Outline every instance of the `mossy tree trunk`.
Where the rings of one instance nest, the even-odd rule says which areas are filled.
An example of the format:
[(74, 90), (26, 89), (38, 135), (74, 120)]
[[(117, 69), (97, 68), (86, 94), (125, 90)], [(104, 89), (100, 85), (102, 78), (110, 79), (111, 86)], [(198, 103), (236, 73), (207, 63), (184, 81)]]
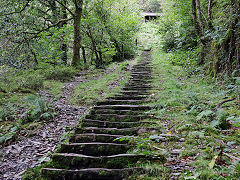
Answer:
[(80, 27), (81, 21), (82, 11), (83, 1), (81, 0), (74, 0), (75, 10), (73, 17), (74, 34), (74, 38), (73, 51), (72, 66), (76, 67), (80, 65), (80, 57), (81, 39)]

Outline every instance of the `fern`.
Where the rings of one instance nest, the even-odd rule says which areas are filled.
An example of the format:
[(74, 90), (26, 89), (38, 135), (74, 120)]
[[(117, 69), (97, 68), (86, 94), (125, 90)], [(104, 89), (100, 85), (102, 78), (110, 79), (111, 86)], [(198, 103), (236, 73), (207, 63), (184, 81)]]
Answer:
[(52, 119), (55, 115), (55, 113), (53, 111), (42, 98), (38, 97), (39, 96), (30, 95), (25, 98), (26, 102), (26, 105), (28, 109), (26, 112), (26, 115), (24, 121), (26, 122), (37, 121), (44, 120), (48, 120)]

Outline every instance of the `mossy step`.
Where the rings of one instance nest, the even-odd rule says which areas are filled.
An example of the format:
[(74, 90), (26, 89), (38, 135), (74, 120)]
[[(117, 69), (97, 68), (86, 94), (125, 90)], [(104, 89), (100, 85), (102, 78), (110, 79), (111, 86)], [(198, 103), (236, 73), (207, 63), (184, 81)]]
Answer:
[(147, 71), (151, 72), (152, 70), (152, 66), (146, 65), (148, 66), (136, 66), (131, 69), (131, 71), (136, 71), (140, 72), (141, 71)]
[[(71, 138), (70, 137), (70, 142), (87, 142), (93, 141), (104, 142), (111, 142), (115, 139), (124, 136), (132, 136), (139, 135), (143, 133), (148, 133), (152, 134), (155, 133), (162, 133), (160, 129), (162, 128), (160, 127), (151, 128), (149, 127), (143, 127), (123, 128), (105, 128), (91, 127), (88, 127), (84, 128), (76, 128), (75, 133), (77, 134)], [(116, 141), (114, 142), (121, 143), (122, 143), (122, 141)], [(84, 138), (88, 138), (85, 141), (84, 140)]]
[(130, 77), (129, 80), (129, 82), (137, 82), (135, 81), (139, 82), (143, 82), (141, 83), (145, 82), (144, 83), (148, 82), (146, 83), (151, 82), (152, 82), (152, 79), (146, 79), (134, 77)]
[(145, 90), (123, 90), (119, 92), (118, 93), (118, 94), (129, 95), (149, 95), (150, 93)]
[(104, 128), (102, 127), (115, 128), (128, 128), (135, 127), (147, 124), (157, 124), (154, 122), (149, 121), (135, 122), (115, 122), (107, 121), (95, 120), (85, 119), (83, 122), (83, 127), (99, 127)]
[(110, 114), (98, 114), (92, 115), (90, 114), (86, 116), (86, 119), (99, 120), (107, 120), (112, 122), (117, 121), (125, 122), (134, 121), (138, 121), (146, 119), (151, 119), (154, 117), (151, 115), (126, 115)]
[(152, 79), (154, 77), (152, 75), (148, 75), (134, 74), (130, 74), (131, 76), (131, 78), (142, 79), (147, 79), (145, 80), (149, 79)]
[(149, 80), (144, 79), (130, 78), (128, 83), (132, 85), (139, 85), (144, 84), (148, 84), (152, 82), (152, 79), (147, 79)]
[[(105, 128), (91, 127), (88, 127), (84, 128), (76, 128), (75, 133), (77, 134), (71, 138), (70, 141), (74, 141), (83, 137), (90, 135), (91, 141), (97, 141), (102, 142), (103, 139), (104, 141), (105, 142), (111, 142), (116, 138), (123, 137), (121, 136), (128, 135), (137, 135), (137, 133), (140, 128), (120, 128), (122, 129), (114, 128)], [(97, 139), (98, 137), (99, 135), (99, 139)], [(86, 142), (85, 140), (84, 142)], [(102, 136), (104, 137), (101, 137)]]
[(146, 75), (144, 74), (149, 75), (149, 71), (131, 71), (131, 74), (137, 74)]
[(144, 115), (144, 112), (142, 111), (124, 110), (120, 110), (104, 109), (100, 109), (98, 110), (94, 110), (90, 111), (91, 116), (92, 115), (99, 114), (111, 114), (126, 115)]
[(142, 168), (129, 168), (117, 169), (97, 168), (78, 169), (70, 170), (63, 169), (49, 168), (43, 168), (41, 172), (42, 176), (48, 179), (53, 180), (121, 180), (125, 178), (129, 177), (129, 175), (134, 174), (145, 173), (146, 171)]
[(151, 67), (151, 68), (155, 66), (150, 62), (141, 62), (143, 63), (139, 63), (133, 66), (132, 68), (140, 67), (141, 68)]
[(143, 100), (149, 97), (149, 95), (116, 95), (115, 97), (111, 97), (111, 99), (116, 100)]
[(127, 84), (123, 87), (126, 88), (150, 88), (148, 89), (152, 88), (152, 85), (150, 84)]
[(127, 142), (125, 141), (113, 141), (118, 138), (123, 137), (123, 135), (117, 135), (112, 132), (112, 134), (101, 134), (101, 132), (102, 132), (106, 133), (110, 131), (108, 131), (106, 132), (102, 130), (103, 131), (98, 130), (100, 131), (95, 130), (94, 132), (90, 132), (89, 130), (81, 131), (77, 130), (76, 133), (83, 133), (81, 134), (75, 134), (75, 135), (71, 137), (69, 141), (72, 143), (77, 143), (94, 142), (99, 142), (110, 143), (115, 142), (119, 144), (123, 144)]
[[(130, 166), (128, 165), (133, 165), (137, 162), (143, 162), (148, 159), (145, 155), (127, 154), (120, 154), (108, 156), (89, 156), (80, 154), (70, 153), (56, 153), (52, 155), (53, 162), (54, 162), (59, 165), (63, 165), (64, 167), (75, 168), (79, 168), (77, 169), (84, 168), (124, 168)], [(164, 157), (159, 157), (160, 161)]]
[(108, 156), (116, 154), (122, 154), (127, 152), (132, 146), (125, 144), (110, 143), (98, 142), (89, 142), (87, 143), (75, 143), (65, 144), (61, 144), (60, 153), (74, 153), (92, 156)]
[(128, 91), (132, 91), (139, 90), (144, 92), (145, 91), (151, 90), (153, 88), (149, 87), (141, 87), (131, 86), (133, 87), (129, 86), (131, 87), (127, 86), (129, 87), (125, 87), (121, 90)]
[(122, 110), (151, 110), (152, 108), (152, 106), (148, 105), (102, 105), (100, 106), (95, 106), (94, 108), (95, 110), (102, 109), (107, 109)]
[(131, 76), (131, 78), (142, 79), (149, 80), (147, 79), (151, 79), (154, 77), (152, 75), (148, 75), (134, 74), (130, 74)]
[(130, 83), (126, 84), (123, 88), (145, 88), (152, 89), (150, 88), (154, 87), (149, 84), (135, 83)]
[(122, 100), (108, 99), (108, 100), (97, 102), (97, 105), (109, 105), (124, 104), (140, 104), (144, 102), (145, 101), (139, 100)]

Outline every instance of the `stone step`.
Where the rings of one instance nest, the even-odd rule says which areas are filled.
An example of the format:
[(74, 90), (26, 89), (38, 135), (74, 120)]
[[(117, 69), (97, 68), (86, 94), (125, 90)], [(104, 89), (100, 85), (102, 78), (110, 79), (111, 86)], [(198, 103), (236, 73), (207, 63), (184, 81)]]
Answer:
[(152, 88), (152, 85), (150, 84), (142, 84), (138, 83), (136, 84), (127, 84), (123, 87), (126, 88), (132, 88), (130, 87), (135, 88)]
[(138, 74), (132, 74), (134, 73), (130, 74), (132, 78), (143, 79), (143, 78), (146, 79), (152, 79), (152, 75), (148, 75), (144, 74), (146, 75)]
[(147, 87), (137, 87), (131, 86), (133, 87), (124, 87), (123, 90), (126, 91), (137, 91), (135, 90), (146, 91), (150, 90), (153, 88)]
[(83, 127), (99, 127), (104, 128), (102, 127), (113, 128), (126, 128), (137, 127), (139, 126), (149, 124), (147, 125), (153, 124), (157, 124), (151, 121), (134, 122), (115, 122), (107, 121), (95, 120), (85, 119), (83, 122)]
[[(139, 162), (143, 162), (147, 159), (145, 155), (127, 154), (120, 154), (108, 156), (89, 156), (80, 154), (70, 153), (54, 153), (52, 157), (54, 163), (61, 165), (66, 166), (70, 168), (75, 168), (79, 169), (88, 167), (89, 168), (125, 168), (129, 166), (129, 165), (133, 165), (139, 161)], [(158, 158), (162, 160), (162, 157)]]
[(132, 72), (139, 72), (143, 71), (152, 72), (152, 67), (150, 66), (136, 66), (132, 68), (131, 71)]
[(102, 109), (98, 110), (94, 110), (90, 111), (90, 115), (101, 114), (111, 114), (126, 115), (143, 115), (144, 113), (143, 111), (139, 111), (127, 110), (119, 110), (105, 109)]
[(119, 92), (119, 94), (128, 95), (149, 95), (150, 93), (145, 90), (132, 90), (126, 91), (128, 90), (123, 90)]
[(141, 80), (143, 85), (145, 83), (147, 82), (151, 82), (153, 78), (152, 77), (142, 76), (132, 76), (128, 79), (131, 81), (132, 80)]
[(147, 88), (152, 89), (150, 88), (154, 87), (149, 84), (135, 83), (129, 83), (125, 85), (124, 88), (132, 88), (130, 87), (137, 88)]
[(132, 146), (125, 144), (110, 143), (98, 142), (85, 142), (83, 143), (75, 143), (65, 144), (61, 144), (60, 153), (74, 153), (86, 155), (91, 156), (108, 156), (118, 154), (126, 153)]
[(144, 174), (147, 172), (142, 168), (127, 168), (117, 169), (97, 168), (75, 169), (73, 170), (60, 169), (52, 168), (43, 168), (41, 172), (42, 176), (46, 178), (46, 179), (55, 180), (122, 180), (129, 177), (129, 175), (134, 174), (138, 174), (142, 173)]
[[(122, 135), (117, 135), (114, 133), (115, 131), (110, 134), (96, 134), (99, 133), (106, 133), (110, 131), (104, 131), (104, 132), (99, 129), (104, 129), (104, 128), (96, 128), (94, 132), (91, 132), (87, 131), (88, 133), (81, 134), (77, 134), (71, 137), (69, 141), (72, 143), (77, 143), (94, 142), (99, 142), (110, 143), (114, 142), (119, 144), (123, 144), (129, 142), (127, 141), (119, 141), (115, 139), (119, 138), (124, 136)], [(82, 133), (81, 131), (80, 133)]]
[(139, 100), (123, 100), (125, 99), (121, 100), (109, 99), (108, 100), (102, 101), (97, 102), (97, 105), (115, 105), (119, 104), (117, 105), (126, 104), (140, 104), (144, 102), (145, 101)]
[[(156, 133), (163, 133), (159, 130), (162, 128), (158, 127), (152, 128), (147, 127), (143, 127), (123, 128), (105, 128), (91, 127), (88, 127), (84, 128), (76, 128), (75, 133), (77, 134), (76, 135), (71, 137), (70, 140), (70, 142), (89, 142), (93, 141), (104, 142), (111, 142), (115, 139), (124, 136), (132, 136), (139, 135), (143, 133), (147, 133), (151, 134)], [(86, 139), (86, 141), (82, 141), (84, 140), (85, 137)], [(119, 143), (119, 141), (115, 141), (118, 143)]]
[(116, 100), (143, 100), (147, 98), (148, 97), (150, 96), (148, 95), (116, 95), (115, 97), (111, 97), (111, 99)]
[(103, 105), (99, 106), (94, 106), (93, 110), (94, 109), (96, 110), (101, 109), (106, 109), (121, 110), (151, 110), (152, 108), (152, 106), (148, 105)]
[[(131, 71), (131, 74), (138, 74), (145, 75), (149, 75), (149, 72), (151, 71)], [(150, 72), (150, 74), (151, 74), (151, 73)]]
[(151, 119), (154, 117), (150, 115), (126, 115), (110, 114), (100, 114), (90, 115), (90, 114), (85, 116), (86, 119), (99, 120), (107, 120), (112, 122), (117, 121), (126, 122), (133, 121), (135, 121), (133, 122), (138, 121), (146, 119)]

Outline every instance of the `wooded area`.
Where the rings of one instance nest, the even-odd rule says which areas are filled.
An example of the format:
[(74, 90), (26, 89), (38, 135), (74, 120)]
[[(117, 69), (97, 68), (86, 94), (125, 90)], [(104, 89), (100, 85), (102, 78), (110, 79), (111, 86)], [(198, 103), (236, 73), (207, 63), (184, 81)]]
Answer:
[(70, 64), (75, 67), (94, 63), (96, 67), (100, 67), (107, 63), (113, 58), (114, 61), (120, 61), (133, 55), (134, 45), (134, 34), (138, 28), (140, 19), (137, 13), (137, 7), (134, 6), (134, 1), (93, 1), (69, 1), (53, 0), (45, 1), (38, 0), (34, 1), (1, 1), (1, 46), (1, 63), (10, 65), (17, 68), (22, 68), (32, 66), (43, 63), (48, 63), (56, 65), (63, 64)]
[(239, 76), (239, 64), (240, 60), (239, 49), (240, 40), (239, 36), (240, 30), (240, 25), (239, 21), (240, 17), (239, 13), (240, 7), (239, 1), (235, 0), (228, 1), (222, 0), (196, 0), (188, 1), (180, 0), (172, 1), (166, 0), (163, 10), (165, 15), (161, 22), (160, 31), (163, 35), (165, 42), (164, 48), (171, 51), (181, 49), (195, 51), (199, 54), (197, 66), (204, 65), (206, 71), (214, 77), (215, 77), (221, 73), (226, 73), (230, 76)]
[(240, 173), (240, 63), (240, 0), (61, 0), (0, 0), (0, 168), (0, 179), (37, 179), (84, 179), (130, 179), (134, 180), (163, 179), (240, 179)]

